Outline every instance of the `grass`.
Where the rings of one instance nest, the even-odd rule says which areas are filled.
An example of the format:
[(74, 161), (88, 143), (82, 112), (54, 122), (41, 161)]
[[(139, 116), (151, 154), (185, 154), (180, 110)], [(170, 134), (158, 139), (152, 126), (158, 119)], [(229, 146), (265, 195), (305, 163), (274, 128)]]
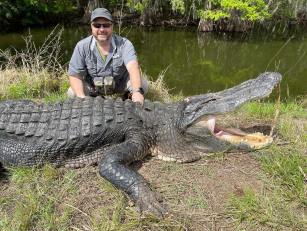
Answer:
[(195, 185), (192, 188), (193, 194), (187, 197), (185, 200), (186, 205), (191, 208), (204, 209), (208, 207), (208, 204), (204, 197), (204, 193), (202, 189), (199, 186)]
[(230, 204), (228, 208), (230, 214), (237, 220), (237, 224), (236, 229), (238, 230), (242, 229), (247, 230), (262, 230), (266, 228), (269, 230), (304, 230), (306, 227), (306, 221), (304, 217), (304, 210), (296, 208), (281, 197), (278, 193), (274, 192), (270, 192), (270, 194), (264, 194), (258, 195), (251, 189), (244, 189), (244, 195), (239, 197), (233, 194), (230, 199)]
[[(307, 142), (307, 121), (306, 100), (303, 96), (300, 101), (281, 103), (278, 107), (275, 103), (253, 102), (244, 105), (239, 111), (227, 116), (235, 122), (239, 117), (241, 123), (250, 124), (257, 122), (275, 125), (275, 144), (268, 148), (247, 155), (250, 161), (256, 159), (257, 166), (253, 167), (241, 161), (231, 165), (230, 161), (242, 157), (225, 153), (207, 158), (193, 164), (185, 165), (151, 161), (141, 168), (142, 173), (161, 194), (165, 198), (164, 203), (172, 213), (164, 219), (158, 220), (153, 217), (140, 218), (134, 207), (130, 205), (125, 195), (99, 176), (96, 168), (91, 167), (77, 170), (56, 169), (48, 165), (41, 168), (16, 168), (10, 169), (9, 183), (0, 181), (0, 230), (6, 231), (19, 230), (202, 230), (216, 230), (218, 222), (220, 228), (229, 225), (230, 230), (307, 230), (306, 210), (307, 202), (306, 196), (307, 166), (306, 158)], [(65, 99), (68, 83), (65, 68), (58, 64), (60, 57), (60, 39), (61, 29), (53, 31), (53, 36), (49, 36), (43, 48), (36, 48), (29, 38), (25, 38), (27, 50), (19, 52), (1, 51), (0, 92), (0, 99), (21, 98), (43, 99), (46, 103)], [(147, 98), (166, 102), (181, 99), (182, 96), (170, 96), (163, 80), (166, 69), (150, 86)], [(244, 179), (251, 179), (252, 185), (261, 182), (261, 187), (244, 186), (242, 191), (233, 192), (233, 177), (236, 183), (244, 184)], [(276, 120), (276, 111), (280, 112)], [(239, 178), (247, 174), (248, 178)], [(243, 169), (248, 168), (250, 173)]]
[[(41, 230), (67, 230), (69, 225), (70, 219), (73, 210), (70, 206), (65, 206), (61, 200), (64, 197), (68, 195), (72, 198), (76, 195), (77, 186), (73, 183), (75, 175), (73, 171), (67, 171), (64, 175), (60, 175), (58, 171), (47, 165), (40, 169), (32, 168), (19, 168), (11, 169), (11, 186), (8, 195), (2, 197), (2, 201), (0, 203), (0, 217), (3, 218), (0, 223), (0, 230)], [(11, 212), (9, 214), (6, 212), (6, 208), (10, 208)], [(70, 203), (69, 201), (65, 201), (65, 203)], [(9, 196), (10, 194), (15, 196)]]
[(88, 175), (80, 181), (84, 172), (89, 171), (91, 175), (96, 175), (92, 169), (77, 172), (73, 170), (56, 169), (48, 165), (40, 169), (38, 168), (17, 168), (11, 169), (10, 184), (10, 189), (1, 195), (0, 206), (0, 230), (6, 231), (19, 230), (126, 230), (185, 230), (185, 226), (174, 219), (170, 219), (158, 220), (152, 217), (148, 217), (140, 219), (139, 214), (132, 208), (128, 206), (126, 198), (123, 193), (114, 188), (110, 183), (97, 176), (96, 180), (93, 182), (96, 194), (92, 194), (92, 189), (87, 187), (83, 181), (87, 181)]
[[(261, 155), (258, 158), (263, 173), (262, 178), (264, 185), (262, 191), (257, 193), (250, 189), (245, 189), (243, 196), (232, 195), (229, 201), (229, 206), (227, 211), (236, 219), (238, 231), (244, 226), (247, 230), (267, 227), (274, 230), (306, 230), (307, 226), (306, 214), (307, 206), (307, 188), (306, 184), (307, 180), (306, 174), (307, 170), (307, 160), (306, 156), (307, 144), (307, 112), (306, 108), (303, 104), (296, 102), (290, 102), (280, 104), (280, 114), (277, 123), (277, 133), (279, 145), (273, 145), (269, 148), (261, 151)], [(273, 120), (276, 106), (272, 103), (265, 103), (253, 102), (243, 107), (239, 114), (248, 120), (254, 119)]]
[(296, 200), (302, 204), (302, 206), (307, 206), (306, 189), (306, 178), (305, 173), (307, 170), (306, 162), (306, 158), (299, 150), (287, 147), (288, 148), (272, 147), (267, 153), (266, 155), (261, 158), (261, 163), (264, 170), (276, 184), (282, 189), (280, 192), (284, 197), (290, 200)]
[(262, 119), (273, 118), (275, 114), (277, 108), (279, 109), (280, 113), (289, 115), (294, 116), (305, 116), (306, 118), (306, 111), (301, 104), (294, 101), (295, 102), (290, 102), (282, 103), (279, 108), (279, 106), (275, 103), (268, 102), (264, 103), (260, 102), (251, 102), (247, 104), (243, 105), (241, 111), (245, 111), (245, 116), (252, 117), (259, 119)]

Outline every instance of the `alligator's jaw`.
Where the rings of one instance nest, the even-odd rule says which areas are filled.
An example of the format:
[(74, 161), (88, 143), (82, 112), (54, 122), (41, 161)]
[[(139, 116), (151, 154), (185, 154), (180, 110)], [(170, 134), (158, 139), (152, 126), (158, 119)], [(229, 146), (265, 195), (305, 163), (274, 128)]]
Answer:
[(206, 122), (205, 126), (211, 131), (212, 135), (213, 135), (219, 139), (230, 143), (240, 148), (247, 149), (260, 149), (265, 147), (269, 145), (273, 142), (273, 138), (271, 136), (267, 136), (259, 132), (249, 134), (242, 131), (238, 129), (228, 129), (218, 128), (216, 125), (216, 120), (214, 117), (210, 117)]
[(242, 105), (252, 100), (260, 99), (268, 96), (272, 91), (276, 85), (280, 82), (282, 78), (281, 74), (272, 72), (261, 73), (256, 79), (251, 79), (229, 89), (220, 92), (214, 93), (210, 93), (186, 98), (184, 101), (185, 103), (185, 107), (183, 111), (182, 124), (183, 128), (187, 127), (194, 123), (203, 117), (207, 115), (213, 115), (220, 114), (233, 111)]
[[(183, 140), (174, 144), (173, 142), (161, 143), (151, 149), (151, 153), (159, 159), (166, 161), (181, 163), (192, 162), (199, 159), (202, 155), (215, 152), (225, 151), (233, 148), (247, 150), (254, 150), (263, 148), (269, 145), (273, 142), (273, 138), (270, 136), (266, 136), (259, 132), (249, 134), (237, 129), (228, 128), (224, 128), (216, 126), (216, 121), (213, 117), (203, 121), (198, 122), (195, 126), (202, 129), (202, 134), (197, 134), (197, 131), (189, 133), (190, 135), (194, 135), (190, 141), (186, 142)], [(173, 146), (173, 149), (169, 149), (165, 146)], [(208, 131), (207, 135), (203, 134), (204, 130)], [(198, 141), (194, 140), (197, 136)]]
[(222, 140), (224, 140), (238, 147), (238, 148), (249, 149), (254, 149), (254, 150), (263, 148), (269, 145), (273, 142), (273, 138), (270, 136), (263, 135), (262, 133), (258, 132), (256, 133), (248, 134), (244, 136), (240, 136), (231, 134), (226, 134), (222, 136), (218, 137)]

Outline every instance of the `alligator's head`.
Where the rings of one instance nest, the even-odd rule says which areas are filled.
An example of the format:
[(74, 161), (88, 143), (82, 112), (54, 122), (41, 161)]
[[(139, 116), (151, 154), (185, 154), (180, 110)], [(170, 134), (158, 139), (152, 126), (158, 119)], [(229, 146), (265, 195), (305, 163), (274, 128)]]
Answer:
[[(249, 134), (237, 129), (224, 129), (216, 124), (215, 115), (222, 114), (233, 111), (245, 103), (254, 100), (260, 99), (269, 96), (276, 85), (280, 82), (282, 78), (281, 74), (272, 72), (267, 72), (260, 75), (255, 79), (249, 80), (229, 89), (215, 93), (211, 93), (195, 96), (185, 98), (183, 101), (176, 104), (177, 110), (164, 125), (173, 127), (168, 129), (163, 128), (161, 134), (159, 134), (157, 144), (154, 153), (161, 159), (169, 161), (184, 162), (190, 162), (199, 159), (202, 152), (216, 152), (225, 150), (235, 146), (248, 148), (252, 149), (256, 149), (264, 147), (272, 142), (272, 137), (263, 135), (258, 133), (253, 134)], [(191, 136), (191, 129), (196, 127), (198, 130), (197, 132), (193, 131)], [(196, 148), (195, 143), (202, 143), (201, 147)], [(200, 131), (201, 135), (198, 135)]]

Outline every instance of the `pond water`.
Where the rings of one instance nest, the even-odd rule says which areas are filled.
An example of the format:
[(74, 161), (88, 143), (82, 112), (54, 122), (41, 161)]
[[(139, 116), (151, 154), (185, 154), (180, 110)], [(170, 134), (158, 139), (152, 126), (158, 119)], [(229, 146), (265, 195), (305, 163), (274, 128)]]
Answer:
[[(218, 91), (235, 85), (245, 80), (256, 77), (259, 73), (267, 71), (277, 71), (285, 75), (281, 87), (282, 98), (294, 98), (298, 96), (307, 94), (307, 32), (301, 31), (297, 33), (266, 33), (259, 31), (247, 34), (197, 33), (197, 28), (182, 29), (126, 27), (122, 30), (121, 35), (129, 38), (135, 46), (141, 67), (143, 72), (155, 79), (161, 72), (165, 70), (165, 81), (174, 94), (181, 92), (185, 95), (191, 95)], [(80, 39), (86, 37), (89, 33), (88, 27), (80, 27), (74, 28), (70, 27), (64, 29), (63, 38), (63, 63), (67, 65), (75, 45)], [(28, 30), (23, 32), (0, 35), (0, 49), (11, 47), (22, 49), (25, 45), (22, 36), (28, 35)], [(53, 28), (31, 29), (34, 41), (39, 45)]]

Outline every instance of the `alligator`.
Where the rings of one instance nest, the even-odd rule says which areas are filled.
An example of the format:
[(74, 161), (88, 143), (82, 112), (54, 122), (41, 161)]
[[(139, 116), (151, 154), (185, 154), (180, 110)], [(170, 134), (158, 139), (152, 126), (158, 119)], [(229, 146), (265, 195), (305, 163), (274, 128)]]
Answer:
[[(232, 144), (229, 137), (248, 137), (245, 133), (219, 128), (212, 116), (233, 111), (243, 104), (249, 101), (263, 98), (269, 95), (282, 78), (281, 74), (274, 72), (266, 72), (261, 74), (256, 79), (251, 79), (231, 88), (215, 93), (209, 93), (188, 97), (178, 102), (169, 103), (151, 102), (146, 100), (143, 105), (127, 100), (98, 97), (90, 97), (69, 99), (63, 102), (51, 103), (38, 103), (28, 100), (10, 100), (0, 101), (0, 166), (5, 168), (15, 166), (39, 166), (48, 163), (57, 167), (61, 166), (78, 168), (88, 165), (97, 165), (100, 175), (119, 189), (125, 192), (141, 213), (150, 213), (160, 217), (165, 215), (167, 211), (143, 177), (131, 167), (131, 163), (142, 159), (150, 153), (163, 160), (183, 163), (198, 160), (202, 153), (217, 152), (225, 148), (229, 144), (239, 146), (245, 141), (236, 142)], [(203, 145), (193, 145), (193, 139), (188, 139), (187, 131), (192, 125), (205, 121), (203, 128), (209, 135), (203, 137)]]

